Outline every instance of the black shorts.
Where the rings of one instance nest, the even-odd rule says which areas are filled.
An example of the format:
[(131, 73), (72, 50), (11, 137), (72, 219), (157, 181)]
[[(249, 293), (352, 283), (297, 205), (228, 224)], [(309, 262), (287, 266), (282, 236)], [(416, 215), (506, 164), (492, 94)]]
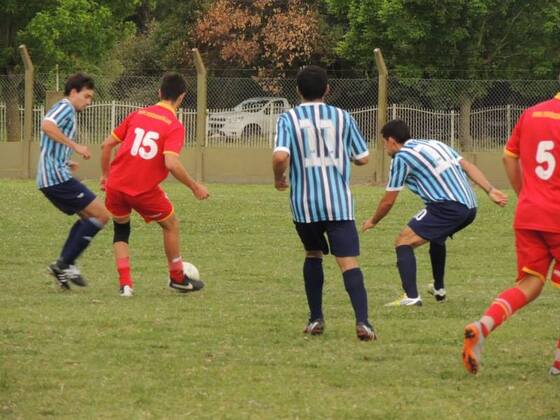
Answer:
[[(359, 255), (359, 237), (353, 220), (347, 220), (343, 221), (329, 221), (306, 223), (302, 223), (294, 222), (296, 230), (303, 244), (306, 251), (321, 251), (325, 254), (329, 254), (329, 249), (334, 256), (341, 257), (351, 257)], [(328, 239), (328, 244), (325, 236), (325, 232)]]
[(445, 201), (447, 202), (440, 202), (427, 204), (426, 208), (422, 210), (408, 222), (408, 226), (419, 236), (428, 241), (443, 244), (447, 238), (469, 225), (475, 220), (476, 214), (476, 208), (470, 209), (466, 206), (457, 202)]
[(95, 194), (80, 182), (73, 178), (60, 184), (48, 187), (40, 188), (40, 190), (49, 200), (53, 205), (66, 214), (71, 215), (79, 212), (89, 205), (96, 197)]

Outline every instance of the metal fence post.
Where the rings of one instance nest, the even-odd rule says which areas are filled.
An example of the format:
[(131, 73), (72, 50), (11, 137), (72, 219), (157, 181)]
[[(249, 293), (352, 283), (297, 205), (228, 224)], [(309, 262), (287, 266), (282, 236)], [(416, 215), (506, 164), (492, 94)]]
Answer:
[(506, 107), (507, 117), (506, 116), (507, 124), (507, 132), (506, 134), (508, 137), (511, 133), (512, 129), (512, 120), (511, 109), (511, 105), (508, 104)]
[(117, 101), (113, 100), (111, 102), (111, 125), (110, 130), (112, 131), (116, 126), (116, 102)]
[(22, 44), (19, 48), (25, 70), (25, 82), (24, 105), (24, 136), (23, 134), (24, 143), (22, 148), (23, 152), (23, 175), (30, 179), (31, 175), (31, 164), (30, 160), (31, 146), (33, 131), (33, 95), (34, 73), (34, 68), (26, 46)]
[(381, 128), (386, 124), (387, 120), (388, 85), (388, 71), (380, 49), (376, 48), (374, 51), (377, 69), (378, 69), (378, 103), (377, 126), (377, 155), (375, 160), (376, 166), (374, 174), (374, 182), (379, 183), (384, 183), (386, 180), (386, 168), (387, 164), (384, 151), (384, 140), (380, 133)]
[(197, 75), (197, 105), (196, 128), (197, 155), (195, 172), (196, 178), (202, 181), (204, 180), (204, 149), (206, 142), (207, 107), (207, 71), (201, 56), (197, 48), (192, 48)]
[(451, 122), (450, 126), (451, 136), (450, 144), (453, 149), (455, 146), (455, 121), (454, 123), (455, 115), (455, 111), (453, 110), (451, 110)]

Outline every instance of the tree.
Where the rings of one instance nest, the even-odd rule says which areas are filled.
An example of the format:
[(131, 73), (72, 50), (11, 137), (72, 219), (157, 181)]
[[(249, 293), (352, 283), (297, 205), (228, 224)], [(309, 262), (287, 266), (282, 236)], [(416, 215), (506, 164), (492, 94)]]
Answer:
[[(560, 66), (560, 51), (557, 46), (560, 38), (560, 3), (555, 0), (408, 0), (326, 0), (329, 4), (331, 12), (339, 16), (346, 16), (348, 21), (348, 31), (338, 47), (338, 53), (362, 67), (373, 68), (373, 48), (380, 47), (395, 76), (402, 78), (486, 79), (498, 76), (504, 78), (555, 78)], [(487, 92), (487, 83), (462, 83), (453, 93), (453, 97), (458, 98), (462, 118), (461, 135), (466, 147), (470, 147), (470, 136), (468, 120), (473, 101)], [(431, 97), (445, 97), (446, 89), (440, 84), (427, 84), (425, 94)]]

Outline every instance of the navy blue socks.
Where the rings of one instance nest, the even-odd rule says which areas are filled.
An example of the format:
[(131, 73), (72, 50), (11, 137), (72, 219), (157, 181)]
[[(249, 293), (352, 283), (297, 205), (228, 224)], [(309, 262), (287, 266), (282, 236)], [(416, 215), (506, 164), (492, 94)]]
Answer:
[(402, 286), (408, 298), (419, 298), (416, 281), (416, 261), (413, 249), (410, 245), (402, 245), (397, 247), (396, 248), (398, 270), (401, 278)]
[(63, 248), (60, 258), (61, 263), (69, 265), (74, 264), (75, 261), (88, 246), (95, 235), (103, 228), (103, 224), (94, 218), (79, 220), (72, 228), (69, 236)]
[(306, 292), (310, 313), (310, 320), (312, 321), (323, 317), (322, 308), (322, 297), (324, 278), (322, 262), (322, 258), (306, 258), (303, 267), (303, 274)]
[(431, 263), (434, 282), (434, 288), (437, 290), (444, 288), (444, 280), (446, 257), (446, 247), (445, 243), (439, 244), (434, 242), (430, 242), (430, 247), (429, 251)]
[(345, 288), (350, 298), (356, 317), (356, 322), (361, 322), (369, 325), (368, 318), (368, 310), (367, 293), (365, 288), (363, 275), (361, 269), (358, 267), (345, 271), (343, 274)]

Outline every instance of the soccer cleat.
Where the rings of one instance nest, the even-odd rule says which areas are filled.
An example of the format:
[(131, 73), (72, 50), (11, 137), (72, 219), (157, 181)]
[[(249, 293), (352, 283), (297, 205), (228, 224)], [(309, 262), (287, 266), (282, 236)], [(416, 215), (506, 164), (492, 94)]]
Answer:
[(48, 270), (50, 274), (54, 277), (57, 285), (63, 290), (70, 290), (70, 286), (68, 280), (65, 275), (63, 271), (63, 269), (58, 266), (57, 262), (54, 262), (48, 266)]
[(482, 333), (480, 322), (477, 321), (467, 325), (464, 330), (464, 343), (462, 357), (465, 368), (469, 373), (476, 374), (479, 372), (480, 368), (481, 354), (484, 341), (484, 337)]
[(357, 323), (356, 328), (356, 333), (359, 340), (364, 341), (372, 341), (377, 339), (376, 333), (371, 325), (363, 323)]
[(422, 306), (422, 301), (420, 295), (416, 298), (409, 298), (406, 294), (402, 294), (404, 295), (400, 298), (394, 301), (388, 303), (383, 306), (389, 307), (400, 306)]
[(427, 292), (435, 298), (437, 302), (444, 302), (446, 299), (446, 292), (444, 288), (439, 289), (435, 289), (432, 283), (428, 287), (428, 288)]
[(70, 282), (71, 282), (78, 286), (82, 287), (86, 286), (86, 281), (81, 275), (79, 270), (76, 266), (72, 265), (67, 265), (57, 261), (49, 265), (48, 268), (49, 271), (53, 276), (60, 287), (65, 290), (70, 290)]
[(304, 334), (317, 335), (322, 335), (324, 331), (325, 327), (325, 323), (323, 319), (321, 318), (314, 320), (310, 320), (304, 330)]
[(171, 278), (169, 281), (168, 286), (173, 289), (177, 290), (178, 292), (185, 293), (192, 292), (200, 290), (204, 287), (204, 283), (199, 280), (189, 279), (185, 273), (181, 283), (174, 282)]
[(555, 376), (560, 375), (560, 369), (559, 369), (554, 366), (553, 365), (550, 369), (549, 374), (553, 376)]
[(81, 274), (79, 269), (74, 265), (69, 265), (67, 269), (66, 268), (68, 278), (72, 283), (76, 285), (81, 287), (85, 287), (87, 285), (86, 281)]
[(124, 286), (120, 288), (120, 296), (125, 297), (132, 297), (133, 295), (133, 291), (132, 287), (128, 285), (124, 285)]

